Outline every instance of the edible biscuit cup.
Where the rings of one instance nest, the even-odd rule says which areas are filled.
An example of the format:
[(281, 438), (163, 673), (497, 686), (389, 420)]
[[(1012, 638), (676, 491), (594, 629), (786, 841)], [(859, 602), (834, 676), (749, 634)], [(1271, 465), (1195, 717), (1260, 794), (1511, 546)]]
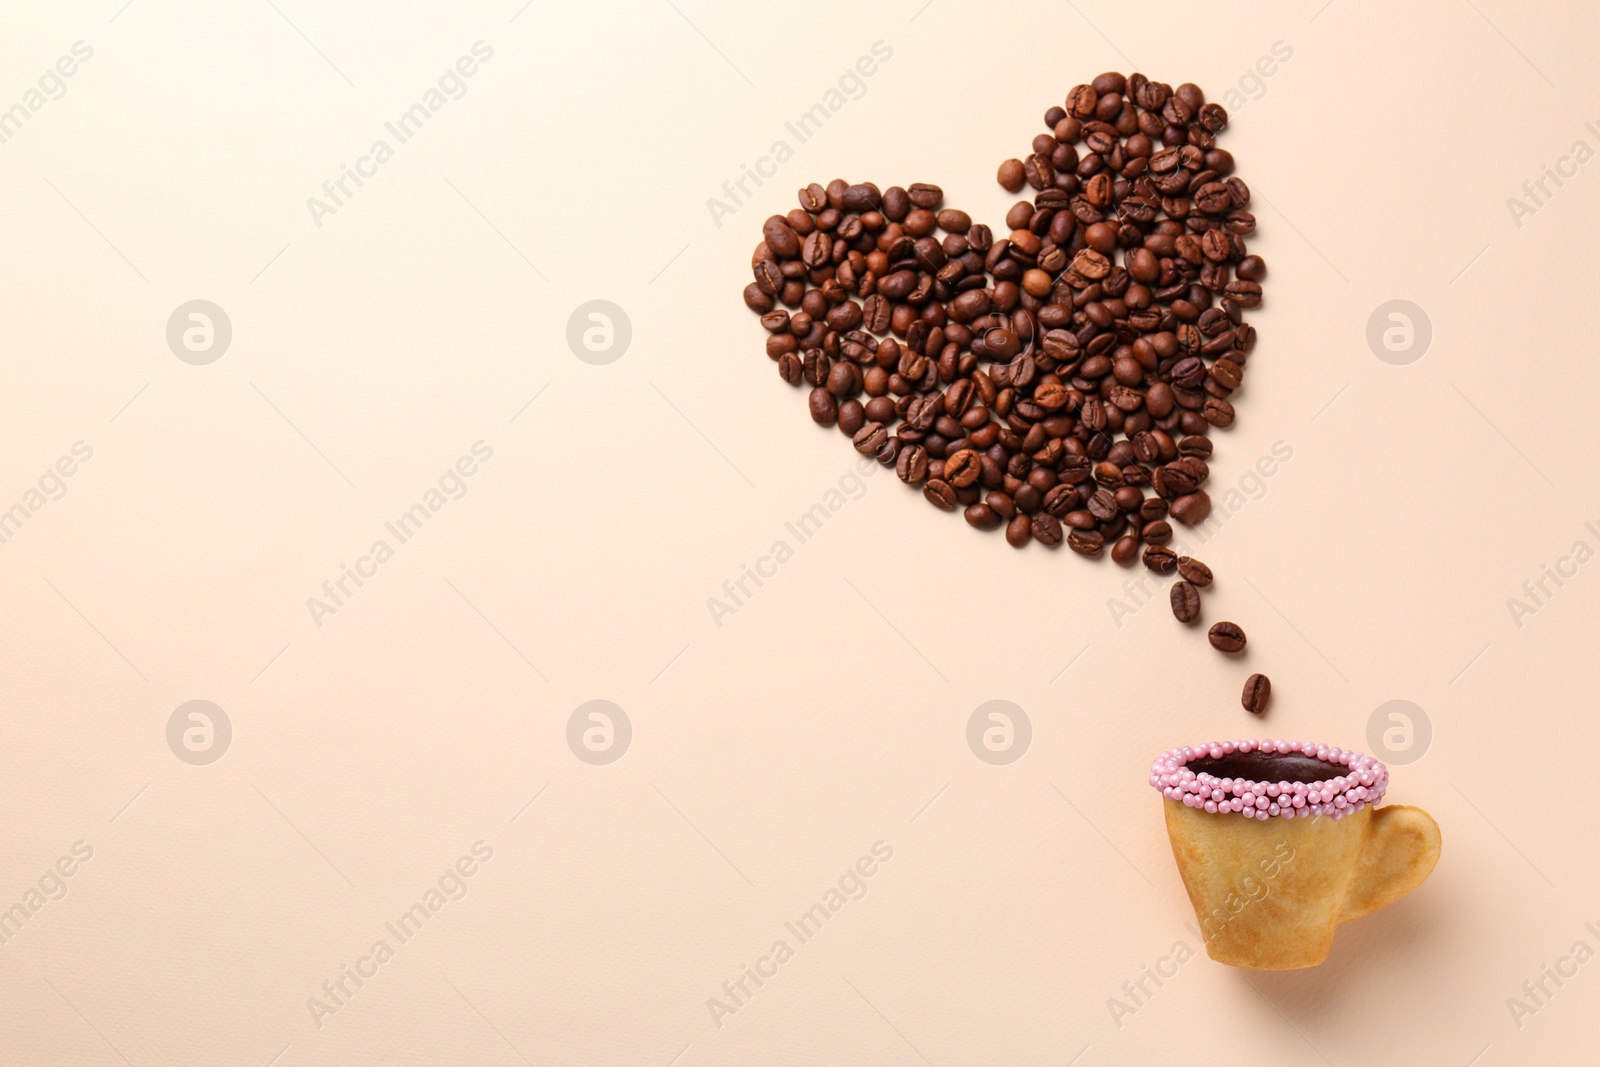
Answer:
[(1153, 762), (1149, 783), (1162, 792), (1170, 844), (1211, 959), (1232, 966), (1264, 970), (1307, 968), (1324, 962), (1339, 924), (1366, 915), (1414, 890), (1432, 872), (1441, 850), (1438, 826), (1424, 810), (1405, 806), (1376, 807), (1387, 789), (1388, 768), (1362, 753), (1306, 742), (1251, 740), (1181, 747), (1164, 753)]

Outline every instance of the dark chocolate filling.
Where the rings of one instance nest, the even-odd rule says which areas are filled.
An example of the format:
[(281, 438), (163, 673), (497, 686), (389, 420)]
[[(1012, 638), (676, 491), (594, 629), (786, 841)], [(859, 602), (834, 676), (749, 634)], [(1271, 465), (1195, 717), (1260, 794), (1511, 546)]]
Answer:
[(1263, 782), (1295, 782), (1306, 783), (1330, 780), (1348, 772), (1348, 767), (1323, 761), (1298, 753), (1264, 753), (1258, 751), (1249, 753), (1232, 753), (1214, 759), (1209, 757), (1192, 760), (1184, 766), (1195, 774), (1208, 773), (1219, 779), (1229, 778)]

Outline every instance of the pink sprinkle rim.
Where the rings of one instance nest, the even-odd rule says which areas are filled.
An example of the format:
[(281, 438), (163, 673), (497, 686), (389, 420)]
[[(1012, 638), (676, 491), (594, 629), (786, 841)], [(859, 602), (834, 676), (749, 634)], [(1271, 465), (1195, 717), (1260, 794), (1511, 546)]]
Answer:
[[(1269, 739), (1245, 740), (1178, 747), (1162, 753), (1152, 763), (1149, 781), (1165, 797), (1213, 814), (1240, 814), (1249, 819), (1287, 818), (1327, 815), (1336, 820), (1379, 802), (1386, 792), (1389, 777), (1386, 765), (1362, 752), (1309, 742)], [(1196, 773), (1186, 766), (1189, 761), (1257, 752), (1268, 753), (1297, 753), (1348, 769), (1344, 774), (1323, 781), (1307, 783), (1251, 781), (1246, 779), (1219, 778), (1207, 772)]]

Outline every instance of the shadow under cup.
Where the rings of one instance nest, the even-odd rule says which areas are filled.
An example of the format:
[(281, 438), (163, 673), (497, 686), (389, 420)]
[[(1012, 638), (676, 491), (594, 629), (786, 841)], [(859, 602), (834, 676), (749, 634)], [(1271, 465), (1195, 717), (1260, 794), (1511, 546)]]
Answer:
[[(1403, 806), (1374, 807), (1388, 776), (1382, 764), (1354, 752), (1321, 759), (1312, 745), (1305, 751), (1261, 751), (1273, 742), (1245, 742), (1170, 752), (1155, 762), (1151, 783), (1164, 791), (1165, 819), (1173, 852), (1210, 957), (1227, 965), (1268, 970), (1304, 968), (1320, 964), (1328, 955), (1337, 925), (1376, 910), (1418, 887), (1437, 863), (1440, 840), (1436, 822), (1420, 809)], [(1249, 818), (1227, 806), (1239, 787), (1264, 794), (1270, 782), (1274, 813), (1280, 796), (1287, 817), (1258, 810)], [(1379, 785), (1346, 808), (1320, 802), (1320, 797), (1357, 779), (1357, 763)], [(1201, 798), (1210, 799), (1222, 790), (1221, 810), (1208, 810)], [(1319, 802), (1292, 809), (1291, 796), (1310, 797)], [(1172, 795), (1186, 790), (1187, 802)]]

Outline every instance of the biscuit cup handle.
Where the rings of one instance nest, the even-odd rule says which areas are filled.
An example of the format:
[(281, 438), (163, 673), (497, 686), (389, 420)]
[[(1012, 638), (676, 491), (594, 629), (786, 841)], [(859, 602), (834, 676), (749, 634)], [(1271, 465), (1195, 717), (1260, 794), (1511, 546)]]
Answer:
[(1420, 885), (1434, 869), (1440, 853), (1441, 841), (1438, 826), (1432, 817), (1419, 808), (1407, 806), (1386, 806), (1374, 810), (1360, 856), (1358, 868), (1345, 902), (1342, 920), (1359, 918), (1395, 901)]

